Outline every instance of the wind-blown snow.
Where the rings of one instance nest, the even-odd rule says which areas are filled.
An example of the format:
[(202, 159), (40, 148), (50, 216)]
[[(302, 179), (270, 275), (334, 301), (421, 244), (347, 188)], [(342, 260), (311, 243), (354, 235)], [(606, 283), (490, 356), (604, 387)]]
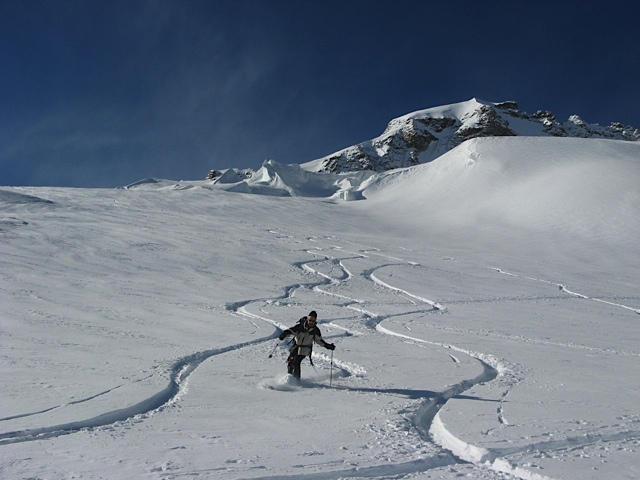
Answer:
[[(640, 145), (633, 143), (599, 140), (518, 137), (471, 140), (430, 164), (374, 175), (324, 175), (270, 162), (248, 179), (231, 170), (222, 181), (180, 182), (152, 178), (122, 189), (0, 188), (2, 393), (0, 478), (207, 478), (226, 479), (461, 478), (587, 479), (640, 477), (639, 356), (640, 270), (637, 241), (640, 236)], [(334, 353), (316, 346), (313, 367), (305, 360), (300, 384), (285, 376), (286, 345), (276, 336), (310, 310), (317, 310), (323, 336), (337, 347)]]

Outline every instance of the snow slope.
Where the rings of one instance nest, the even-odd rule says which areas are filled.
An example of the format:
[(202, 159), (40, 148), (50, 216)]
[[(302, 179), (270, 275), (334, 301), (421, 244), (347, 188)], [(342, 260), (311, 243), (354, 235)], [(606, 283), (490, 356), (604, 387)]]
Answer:
[[(638, 228), (640, 155), (637, 144), (585, 139), (500, 138), (473, 140), (429, 164), (367, 178), (351, 191), (365, 200), (340, 202), (329, 189), (287, 168), (273, 168), (285, 197), (259, 188), (246, 190), (267, 195), (228, 192), (227, 187), (243, 183), (144, 181), (126, 189), (0, 188), (2, 381), (0, 431), (0, 478), (295, 479), (391, 478), (560, 479), (640, 478), (639, 356), (640, 319)], [(304, 361), (300, 385), (283, 375), (287, 349), (276, 336), (311, 309), (317, 310), (324, 337), (338, 346), (333, 354), (319, 347), (314, 350), (314, 367)], [(321, 196), (298, 196), (293, 184)]]
[(429, 222), (432, 226), (478, 228), (488, 225), (491, 236), (499, 226), (516, 227), (534, 235), (563, 232), (567, 237), (635, 245), (640, 231), (640, 216), (636, 215), (640, 199), (640, 190), (637, 185), (640, 174), (640, 143), (606, 140), (563, 138), (501, 137), (470, 140), (431, 163), (407, 169), (388, 172), (379, 176), (374, 186), (370, 185), (364, 194), (384, 210), (404, 209), (413, 211), (409, 222), (419, 225)]

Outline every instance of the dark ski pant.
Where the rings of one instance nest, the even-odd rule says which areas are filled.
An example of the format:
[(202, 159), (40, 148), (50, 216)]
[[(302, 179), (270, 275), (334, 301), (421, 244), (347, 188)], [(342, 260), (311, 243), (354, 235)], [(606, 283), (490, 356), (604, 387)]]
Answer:
[(301, 375), (301, 363), (305, 356), (303, 355), (294, 355), (288, 363), (288, 373), (293, 375), (296, 378), (300, 379)]

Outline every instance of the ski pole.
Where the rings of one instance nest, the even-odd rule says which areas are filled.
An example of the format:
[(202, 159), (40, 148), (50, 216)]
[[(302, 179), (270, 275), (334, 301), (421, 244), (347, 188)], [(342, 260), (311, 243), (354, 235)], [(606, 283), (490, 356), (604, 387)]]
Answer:
[(331, 350), (331, 361), (330, 378), (330, 386), (332, 386), (332, 381), (333, 363), (333, 350)]
[(275, 346), (273, 350), (269, 355), (268, 358), (272, 358), (272, 357), (275, 352), (275, 351), (279, 345), (280, 342), (278, 341)]

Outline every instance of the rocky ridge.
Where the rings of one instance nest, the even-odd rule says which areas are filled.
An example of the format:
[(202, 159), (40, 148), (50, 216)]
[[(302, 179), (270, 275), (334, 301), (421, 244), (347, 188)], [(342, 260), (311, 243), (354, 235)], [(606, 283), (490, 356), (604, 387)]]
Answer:
[(520, 110), (518, 104), (512, 101), (495, 103), (474, 99), (466, 102), (414, 112), (391, 121), (384, 132), (377, 138), (355, 145), (302, 165), (305, 170), (318, 172), (339, 173), (368, 170), (378, 172), (407, 167), (429, 162), (471, 138), (498, 136), (541, 136), (599, 138), (632, 141), (640, 141), (640, 130), (617, 122), (605, 127), (595, 124), (588, 124), (575, 114), (561, 124), (550, 111), (539, 111), (531, 115)]

